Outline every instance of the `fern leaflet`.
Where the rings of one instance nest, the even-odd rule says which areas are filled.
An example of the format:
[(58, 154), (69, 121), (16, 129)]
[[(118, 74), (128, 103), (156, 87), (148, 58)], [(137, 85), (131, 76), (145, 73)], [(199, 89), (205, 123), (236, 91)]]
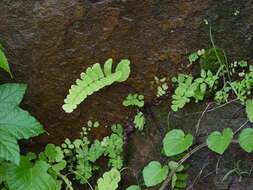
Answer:
[(67, 96), (64, 101), (65, 104), (62, 107), (65, 112), (70, 113), (83, 101), (90, 95), (94, 94), (93, 93), (98, 91), (104, 87), (110, 85), (115, 82), (122, 82), (126, 80), (129, 76), (130, 72), (130, 61), (126, 59), (120, 61), (120, 62), (117, 66), (114, 73), (112, 71), (112, 59), (108, 59), (105, 63), (104, 65), (104, 69), (103, 71), (99, 63), (94, 64), (92, 67), (87, 68), (85, 73), (81, 73), (80, 77), (81, 79), (76, 79), (76, 84), (72, 85)]

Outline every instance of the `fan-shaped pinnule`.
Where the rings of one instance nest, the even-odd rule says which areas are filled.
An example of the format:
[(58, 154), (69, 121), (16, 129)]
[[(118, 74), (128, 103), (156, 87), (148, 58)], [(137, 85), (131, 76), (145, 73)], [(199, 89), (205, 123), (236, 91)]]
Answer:
[(65, 112), (70, 113), (83, 101), (90, 95), (94, 94), (93, 93), (98, 91), (106, 86), (110, 85), (115, 82), (122, 82), (128, 79), (128, 78), (130, 74), (130, 61), (126, 59), (121, 60), (117, 66), (114, 73), (113, 71), (112, 73), (112, 59), (108, 59), (105, 63), (104, 65), (104, 69), (102, 69), (100, 64), (98, 63), (97, 63), (92, 66), (87, 68), (86, 70), (87, 71), (80, 74), (80, 79), (76, 79), (76, 84), (72, 85), (67, 96), (64, 100), (64, 104), (62, 107)]

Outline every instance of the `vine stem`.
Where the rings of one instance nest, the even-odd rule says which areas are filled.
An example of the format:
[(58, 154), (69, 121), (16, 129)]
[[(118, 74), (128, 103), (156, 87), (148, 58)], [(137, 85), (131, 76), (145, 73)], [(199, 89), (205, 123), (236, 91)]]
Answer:
[(249, 121), (248, 119), (234, 132), (234, 135), (238, 133)]
[(208, 104), (205, 109), (202, 113), (201, 116), (198, 121), (196, 126), (196, 130), (195, 134), (197, 135), (201, 121), (204, 116), (204, 114), (205, 114), (212, 103), (213, 102), (209, 103)]
[[(203, 148), (207, 147), (207, 144), (205, 143), (203, 143), (199, 145), (186, 154), (178, 163), (177, 167), (171, 170), (171, 171), (166, 179), (163, 183), (161, 187), (160, 186), (159, 190), (164, 190), (168, 184), (171, 180), (174, 174), (179, 167), (191, 156), (195, 153)], [(238, 142), (238, 140), (233, 140), (231, 141), (233, 144), (237, 144)]]
[(86, 181), (91, 190), (94, 190), (90, 183), (89, 183), (87, 179), (86, 179), (80, 174), (78, 172), (72, 171), (72, 173), (78, 175), (79, 176)]

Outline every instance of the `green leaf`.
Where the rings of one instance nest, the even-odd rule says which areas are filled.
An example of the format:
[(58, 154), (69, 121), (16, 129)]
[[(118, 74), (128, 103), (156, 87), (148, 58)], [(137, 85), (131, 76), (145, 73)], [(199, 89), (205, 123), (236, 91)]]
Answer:
[(177, 175), (177, 179), (183, 181), (187, 179), (189, 175), (185, 174), (178, 173)]
[(23, 139), (27, 139), (38, 135), (44, 132), (41, 124), (33, 117), (27, 112), (18, 107), (18, 105), (22, 98), (24, 93), (25, 87), (24, 85), (12, 84), (8, 84), (3, 86), (5, 87), (0, 86), (0, 105), (1, 109), (0, 116), (0, 157), (15, 163), (18, 164), (20, 159), (19, 152), (19, 148), (16, 140)]
[(242, 148), (247, 152), (252, 152), (253, 150), (253, 129), (251, 128), (247, 128), (243, 130), (242, 131), (239, 136), (239, 143)]
[(196, 61), (199, 57), (200, 56), (196, 53), (191, 53), (193, 54), (189, 55), (188, 60), (189, 58), (190, 64), (191, 64)]
[(111, 59), (109, 59), (105, 62), (104, 67), (104, 72), (106, 76), (108, 76), (112, 74), (112, 64), (113, 60)]
[(143, 130), (145, 123), (145, 118), (143, 113), (142, 112), (138, 112), (134, 119), (135, 128), (136, 128), (141, 131), (142, 130)]
[(118, 183), (120, 182), (121, 178), (120, 173), (117, 169), (113, 168), (109, 171), (104, 173), (103, 176), (104, 177), (99, 178), (97, 184), (98, 182), (98, 190), (116, 190), (118, 187)]
[(125, 190), (141, 190), (140, 186), (136, 185), (132, 185), (130, 186)]
[(89, 154), (88, 157), (89, 161), (94, 162), (102, 155), (104, 154), (105, 148), (102, 146), (100, 141), (96, 140), (95, 140), (93, 144), (91, 146), (89, 150)]
[(123, 105), (126, 106), (134, 106), (143, 107), (144, 105), (144, 97), (143, 95), (133, 94), (129, 94), (125, 100), (123, 101)]
[(38, 161), (34, 164), (28, 159), (30, 158), (24, 157), (22, 155), (19, 167), (11, 163), (6, 165), (7, 172), (6, 173), (6, 179), (8, 186), (10, 190), (60, 190), (59, 186), (59, 182), (53, 179), (53, 177), (48, 174), (47, 171), (50, 167), (50, 165), (43, 161)]
[(249, 100), (247, 100), (246, 103), (246, 112), (250, 122), (253, 122), (253, 99)]
[(67, 162), (64, 160), (61, 161), (56, 164), (52, 166), (52, 169), (57, 172), (59, 172), (65, 168), (66, 168)]
[(175, 185), (177, 181), (177, 175), (174, 173), (172, 177), (171, 184), (171, 189), (174, 189)]
[(222, 135), (220, 132), (216, 131), (212, 133), (208, 136), (207, 141), (208, 148), (217, 153), (222, 154), (223, 154), (228, 147), (231, 142), (233, 138), (233, 131), (229, 128), (227, 128), (223, 130)]
[(160, 183), (166, 179), (168, 172), (168, 166), (166, 166), (162, 167), (160, 163), (156, 161), (151, 161), (143, 170), (143, 176), (145, 184), (148, 187), (154, 186)]
[(168, 165), (171, 170), (174, 169), (176, 169), (177, 168), (176, 172), (180, 172), (185, 168), (183, 167), (185, 166), (181, 165), (178, 167), (178, 163), (174, 161), (170, 161)]
[(62, 107), (65, 112), (70, 113), (83, 101), (89, 96), (98, 91), (106, 86), (110, 85), (115, 82), (122, 82), (126, 80), (129, 76), (130, 74), (130, 61), (128, 60), (123, 60), (118, 64), (114, 73), (112, 73), (110, 69), (112, 68), (112, 60), (107, 60), (104, 66), (104, 71), (102, 71), (100, 64), (97, 63), (92, 66), (87, 68), (85, 73), (81, 73), (80, 78), (82, 79), (77, 79), (75, 85), (72, 85), (67, 96), (64, 100), (64, 104)]
[(122, 72), (122, 73), (121, 77), (116, 81), (118, 82), (122, 82), (124, 81), (129, 77), (130, 73), (130, 61), (126, 59), (122, 60), (121, 60), (119, 64), (118, 64), (116, 68), (116, 72), (118, 71)]
[(60, 147), (58, 147), (53, 144), (47, 144), (46, 148), (45, 149), (45, 155), (47, 156), (49, 163), (58, 162), (62, 161), (64, 159), (64, 155), (63, 152)]
[(22, 100), (23, 96), (24, 96), (27, 85), (25, 84), (8, 83), (6, 84), (0, 85), (0, 103), (12, 103), (16, 105), (19, 105)]
[(202, 69), (201, 72), (201, 76), (202, 78), (206, 78), (207, 74), (205, 70)]
[(185, 188), (186, 187), (186, 183), (181, 181), (177, 181), (175, 184), (175, 187), (180, 188)]
[(12, 78), (12, 73), (11, 73), (8, 61), (3, 51), (0, 49), (0, 68), (1, 68), (5, 71), (9, 73)]
[(171, 156), (179, 154), (185, 151), (192, 145), (193, 141), (193, 136), (190, 134), (185, 135), (183, 131), (178, 129), (174, 129), (169, 132), (168, 132), (163, 140), (163, 147), (164, 151), (167, 156)]
[(92, 127), (93, 125), (93, 123), (90, 119), (87, 123), (88, 127)]
[(93, 127), (97, 128), (98, 126), (99, 128), (99, 124), (100, 125), (98, 121), (95, 121), (93, 125)]
[(248, 65), (248, 63), (246, 61), (242, 60), (238, 62), (238, 65), (241, 67), (247, 67)]

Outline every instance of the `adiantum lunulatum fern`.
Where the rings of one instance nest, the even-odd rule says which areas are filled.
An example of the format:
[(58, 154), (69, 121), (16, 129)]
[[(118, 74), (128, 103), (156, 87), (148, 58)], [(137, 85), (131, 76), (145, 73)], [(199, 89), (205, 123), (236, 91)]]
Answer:
[(104, 66), (103, 71), (99, 63), (97, 63), (90, 67), (86, 69), (86, 72), (81, 73), (80, 77), (81, 78), (76, 80), (76, 84), (72, 85), (67, 96), (64, 101), (64, 105), (62, 107), (65, 112), (70, 113), (83, 101), (88, 97), (86, 96), (92, 95), (93, 93), (98, 91), (104, 87), (110, 85), (115, 82), (121, 82), (126, 81), (130, 74), (130, 61), (126, 59), (121, 60), (117, 66), (114, 73), (113, 71), (112, 73), (112, 59), (108, 59), (105, 63)]

